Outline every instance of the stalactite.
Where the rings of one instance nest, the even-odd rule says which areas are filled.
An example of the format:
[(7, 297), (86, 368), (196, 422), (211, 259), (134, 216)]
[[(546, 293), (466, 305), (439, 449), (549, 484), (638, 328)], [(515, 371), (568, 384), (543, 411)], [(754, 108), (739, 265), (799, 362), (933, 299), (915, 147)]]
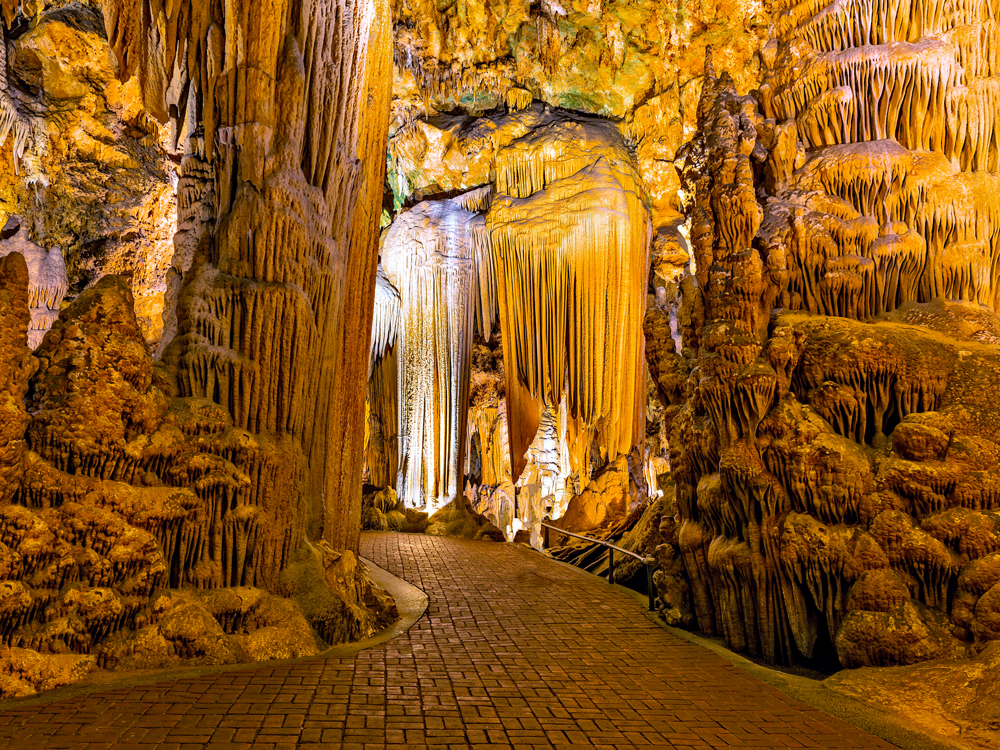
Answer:
[(485, 220), (461, 207), (459, 200), (423, 202), (399, 215), (387, 233), (382, 252), (382, 266), (400, 296), (402, 328), (396, 344), (399, 348), (400, 459), (397, 494), (410, 506), (436, 510), (455, 499), (462, 492), (462, 483), (475, 301), (475, 242), (486, 236), (474, 227)]
[(402, 327), (400, 296), (380, 265), (377, 277), (367, 392), (367, 401), (369, 408), (369, 427), (365, 461), (369, 472), (369, 483), (381, 488), (396, 487), (399, 455), (398, 435), (399, 401), (398, 362), (396, 343)]
[(535, 434), (545, 406), (558, 407), (564, 392), (577, 435), (593, 428), (605, 461), (627, 453), (643, 436), (642, 342), (638, 334), (644, 309), (650, 228), (642, 190), (619, 135), (598, 125), (568, 121), (540, 128), (497, 154), (497, 190), (487, 218), (495, 259), (511, 430), (510, 444), (515, 478), (523, 471), (523, 455)]

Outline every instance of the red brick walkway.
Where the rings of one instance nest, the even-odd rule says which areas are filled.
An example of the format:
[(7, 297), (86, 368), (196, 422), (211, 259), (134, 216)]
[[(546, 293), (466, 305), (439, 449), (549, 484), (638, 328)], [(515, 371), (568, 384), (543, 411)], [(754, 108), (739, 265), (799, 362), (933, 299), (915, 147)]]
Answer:
[(243, 750), (409, 747), (620, 748), (638, 747), (689, 748), (745, 747), (882, 748), (894, 747), (830, 716), (784, 696), (710, 652), (675, 637), (646, 620), (637, 601), (533, 553), (507, 545), (388, 533), (365, 533), (361, 553), (424, 590), (431, 600), (427, 614), (402, 637), (349, 658), (308, 661), (284, 667), (222, 673), (168, 683), (114, 690), (0, 713), (0, 747), (87, 750)]

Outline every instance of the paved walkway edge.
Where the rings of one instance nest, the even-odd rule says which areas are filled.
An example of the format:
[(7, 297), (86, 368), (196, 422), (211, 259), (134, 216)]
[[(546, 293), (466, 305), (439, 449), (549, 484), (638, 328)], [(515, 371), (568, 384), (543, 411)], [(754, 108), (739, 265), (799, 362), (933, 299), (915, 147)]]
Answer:
[[(624, 586), (613, 584), (614, 588), (639, 602), (645, 615), (657, 625), (679, 638), (715, 653), (741, 670), (766, 683), (789, 697), (827, 713), (905, 750), (968, 750), (968, 746), (952, 742), (946, 739), (929, 735), (906, 725), (903, 718), (881, 712), (872, 705), (829, 689), (820, 681), (779, 671), (752, 661), (716, 642), (693, 632), (667, 625), (655, 611), (650, 613), (646, 595)], [(606, 579), (572, 565), (544, 555), (547, 558), (582, 575), (606, 581)]]
[(101, 671), (80, 682), (25, 698), (0, 699), (0, 711), (45, 704), (98, 692), (173, 681), (208, 675), (259, 669), (348, 656), (380, 645), (403, 634), (423, 616), (429, 605), (428, 596), (416, 586), (380, 567), (370, 560), (360, 557), (368, 569), (369, 576), (391, 594), (396, 601), (399, 618), (394, 624), (363, 640), (334, 646), (315, 655), (291, 659), (188, 667), (184, 668), (122, 673)]

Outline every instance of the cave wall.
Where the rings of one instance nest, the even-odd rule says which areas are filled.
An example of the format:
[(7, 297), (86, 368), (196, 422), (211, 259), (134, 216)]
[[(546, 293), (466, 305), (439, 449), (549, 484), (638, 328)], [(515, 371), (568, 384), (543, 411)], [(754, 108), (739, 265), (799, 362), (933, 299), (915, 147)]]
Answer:
[[(390, 17), (384, 3), (327, 1), (275, 5), (105, 2), (102, 11), (118, 77), (139, 92), (146, 111), (163, 122), (167, 148), (182, 154), (178, 184), (179, 226), (167, 285), (163, 357), (154, 361), (128, 280), (108, 274), (79, 294), (58, 316), (33, 353), (26, 345), (34, 284), (20, 244), (2, 258), (4, 429), (10, 442), (3, 455), (0, 522), (1, 597), (0, 690), (15, 695), (54, 685), (41, 674), (69, 664), (57, 682), (73, 681), (95, 667), (135, 669), (193, 660), (212, 663), (313, 654), (325, 644), (362, 637), (385, 625), (395, 607), (368, 579), (357, 558), (364, 427), (364, 388), (376, 275), (379, 210), (389, 109)], [(15, 129), (15, 148), (27, 144)]]
[[(470, 411), (466, 426), (470, 501), (513, 536), (530, 515), (536, 544), (540, 544), (537, 521), (563, 515), (570, 499), (584, 491), (593, 473), (613, 464), (618, 452), (631, 453), (629, 474), (638, 475), (641, 493), (658, 494), (655, 477), (664, 470), (662, 420), (646, 421), (645, 412), (658, 413), (661, 407), (647, 383), (641, 353), (628, 365), (611, 346), (642, 347), (636, 337), (646, 300), (644, 251), (652, 257), (648, 304), (662, 306), (677, 335), (678, 297), (673, 288), (689, 262), (674, 154), (694, 130), (706, 46), (733, 64), (744, 92), (759, 83), (768, 11), (752, 3), (689, 3), (663, 9), (623, 3), (458, 3), (443, 6), (406, 3), (397, 8), (394, 47), (394, 86), (388, 150), (388, 186), (383, 223), (420, 202), (446, 199), (488, 187), (482, 200), (491, 244), (477, 266), (478, 287)], [(588, 263), (588, 273), (609, 275), (601, 282), (625, 295), (611, 303), (608, 326), (591, 329), (586, 312), (565, 324), (575, 328), (569, 343), (557, 334), (563, 312), (602, 303), (602, 289), (573, 284)], [(604, 232), (635, 232), (633, 257), (614, 259), (590, 239)], [(601, 211), (629, 217), (618, 227), (599, 227)], [(639, 239), (644, 221), (652, 228), (652, 243)], [(574, 380), (563, 395), (560, 367)], [(595, 434), (601, 421), (621, 434)], [(543, 280), (557, 292), (530, 291)], [(615, 183), (622, 185), (621, 206), (613, 196)], [(522, 519), (514, 519), (519, 496)], [(557, 206), (573, 206), (563, 216)]]
[(988, 2), (974, 7), (905, 6), (883, 14), (839, 3), (821, 7), (785, 5), (763, 54), (769, 71), (756, 94), (741, 97), (729, 76), (709, 73), (699, 106), (699, 133), (680, 155), (696, 272), (681, 284), (683, 349), (675, 351), (662, 323), (646, 329), (662, 341), (650, 363), (671, 423), (670, 461), (679, 514), (666, 539), (667, 565), (682, 561), (690, 587), (663, 576), (663, 599), (682, 603), (672, 615), (770, 662), (886, 666), (975, 652), (996, 638), (992, 562), (997, 550), (995, 405), (990, 395), (997, 373), (996, 260), (1000, 242), (994, 217), (997, 173), (994, 41), (998, 8)]
[[(388, 96), (383, 80), (389, 30), (387, 8), (378, 3), (309, 3), (276, 6), (263, 15), (249, 14), (246, 7), (220, 11), (197, 4), (164, 7), (157, 17), (172, 32), (163, 39), (153, 33), (140, 5), (108, 3), (105, 10), (109, 32), (123, 75), (137, 74), (148, 110), (171, 123), (193, 158), (190, 170), (182, 163), (183, 190), (210, 206), (209, 219), (184, 233), (184, 250), (175, 255), (175, 277), (184, 279), (176, 296), (176, 335), (163, 354), (174, 369), (179, 395), (208, 398), (225, 407), (239, 428), (288, 436), (301, 447), (308, 486), (292, 492), (311, 503), (312, 522), (336, 548), (356, 547), (360, 505), (360, 466), (363, 447), (363, 389), (370, 323), (374, 292), (377, 215), (372, 205), (380, 194)], [(195, 201), (185, 206), (185, 221), (196, 211)]]
[[(145, 338), (152, 344), (161, 339), (166, 274), (171, 261), (176, 212), (174, 191), (175, 167), (158, 125), (145, 111), (136, 82), (119, 80), (98, 3), (50, 0), (39, 3), (5, 3), (0, 26), (0, 193), (0, 224), (19, 221), (24, 231), (23, 241), (64, 262), (64, 291), (71, 299), (108, 273), (128, 277)], [(33, 347), (37, 345), (59, 311), (61, 298), (53, 294), (48, 305), (51, 315), (34, 315)]]

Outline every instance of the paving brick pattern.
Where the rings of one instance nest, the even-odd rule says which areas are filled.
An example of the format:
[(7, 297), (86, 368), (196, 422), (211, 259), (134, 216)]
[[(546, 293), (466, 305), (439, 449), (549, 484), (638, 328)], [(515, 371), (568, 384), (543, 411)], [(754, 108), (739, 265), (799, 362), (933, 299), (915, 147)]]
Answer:
[(165, 683), (93, 693), (77, 698), (0, 712), (0, 747), (87, 750), (306, 750), (382, 748), (502, 748), (657, 747), (684, 750), (715, 748), (893, 748), (861, 730), (782, 695), (711, 652), (677, 638), (645, 619), (640, 604), (596, 579), (584, 577), (534, 553), (508, 545), (389, 533), (364, 533), (361, 553), (424, 590), (430, 598), (429, 611), (404, 636), (351, 657), (301, 662), (290, 666), (226, 672)]

